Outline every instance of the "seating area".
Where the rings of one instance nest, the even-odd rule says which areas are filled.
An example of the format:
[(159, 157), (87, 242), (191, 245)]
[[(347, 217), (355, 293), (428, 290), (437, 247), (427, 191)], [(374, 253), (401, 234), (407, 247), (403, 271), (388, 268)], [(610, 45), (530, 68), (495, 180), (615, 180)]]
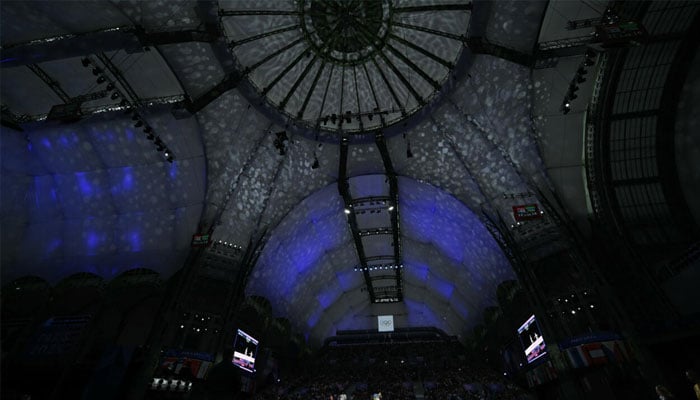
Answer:
[(377, 345), (327, 346), (317, 356), (307, 367), (298, 369), (288, 376), (280, 376), (279, 382), (260, 388), (253, 398), (260, 400), (293, 399), (332, 399), (337, 400), (342, 398), (362, 400), (375, 398), (380, 393), (382, 400), (400, 400), (429, 399), (441, 400), (458, 399), (464, 400), (475, 399), (516, 399), (521, 400), (533, 398), (528, 392), (494, 371), (472, 365), (458, 342), (440, 341)]

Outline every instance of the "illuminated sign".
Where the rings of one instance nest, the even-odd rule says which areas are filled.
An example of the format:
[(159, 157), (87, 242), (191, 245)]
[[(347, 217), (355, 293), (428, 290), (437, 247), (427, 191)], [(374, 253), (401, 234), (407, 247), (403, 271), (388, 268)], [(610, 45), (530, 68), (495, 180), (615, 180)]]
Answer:
[(512, 206), (514, 217), (516, 221), (521, 221), (528, 220), (537, 219), (542, 217), (542, 213), (539, 209), (538, 204), (528, 204), (524, 205), (518, 205)]
[(200, 247), (208, 245), (210, 241), (210, 235), (208, 234), (194, 234), (192, 238), (191, 246), (194, 247)]

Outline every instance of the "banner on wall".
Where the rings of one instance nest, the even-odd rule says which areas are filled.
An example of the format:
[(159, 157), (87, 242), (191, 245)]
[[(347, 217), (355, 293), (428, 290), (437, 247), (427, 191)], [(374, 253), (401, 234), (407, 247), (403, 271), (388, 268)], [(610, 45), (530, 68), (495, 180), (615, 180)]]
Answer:
[(631, 353), (627, 344), (619, 334), (607, 332), (584, 335), (562, 341), (559, 345), (572, 368), (580, 368), (603, 365), (613, 363), (621, 363), (631, 360)]
[(199, 379), (203, 379), (213, 364), (213, 356), (207, 353), (173, 350), (169, 350), (164, 353), (161, 363), (161, 369), (170, 371), (179, 374), (182, 368), (186, 366), (188, 367), (193, 376)]

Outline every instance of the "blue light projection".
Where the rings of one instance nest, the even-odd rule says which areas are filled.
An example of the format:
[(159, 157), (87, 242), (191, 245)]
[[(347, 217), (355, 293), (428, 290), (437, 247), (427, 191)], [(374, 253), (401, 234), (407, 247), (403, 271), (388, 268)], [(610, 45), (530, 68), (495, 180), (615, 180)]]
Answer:
[(98, 246), (100, 242), (100, 236), (98, 233), (94, 232), (87, 232), (86, 235), (86, 252), (91, 255), (96, 253), (96, 249)]
[(75, 177), (80, 191), (83, 196), (87, 197), (93, 195), (93, 188), (87, 177), (87, 173), (83, 172), (76, 172)]
[[(400, 176), (399, 191), (404, 257), (405, 306), (408, 317), (401, 321), (408, 326), (436, 326), (452, 334), (463, 334), (481, 320), (481, 307), (494, 304), (497, 284), (514, 276), (512, 269), (496, 243), (474, 213), (453, 197), (434, 187)], [(332, 184), (308, 197), (286, 216), (273, 232), (254, 270), (246, 291), (248, 295), (260, 295), (270, 299), (274, 313), (284, 313), (297, 328), (308, 333), (317, 340), (339, 326), (361, 329), (373, 326), (363, 315), (372, 313), (362, 274), (353, 270), (358, 261), (336, 185)], [(355, 187), (357, 193), (371, 193), (370, 188)]]
[(127, 115), (104, 113), (71, 125), (36, 125), (26, 128), (25, 135), (9, 134), (3, 126), (0, 147), (2, 153), (2, 202), (2, 240), (1, 244), (2, 279), (12, 280), (25, 275), (37, 275), (53, 283), (73, 273), (90, 271), (108, 279), (134, 266), (149, 268), (168, 277), (179, 268), (189, 249), (189, 242), (202, 214), (203, 201), (206, 188), (200, 174), (206, 171), (197, 121), (177, 121), (165, 110), (152, 118), (155, 125), (160, 120), (170, 121), (179, 133), (170, 145), (185, 147), (181, 155), (187, 162), (170, 164), (161, 159), (147, 140), (127, 140), (133, 134), (132, 121)]
[(126, 167), (122, 170), (124, 171), (121, 187), (125, 190), (131, 190), (133, 187), (133, 181), (132, 168), (130, 167)]
[(132, 252), (136, 252), (141, 251), (142, 247), (141, 234), (137, 231), (133, 231), (128, 234), (128, 239), (131, 249)]

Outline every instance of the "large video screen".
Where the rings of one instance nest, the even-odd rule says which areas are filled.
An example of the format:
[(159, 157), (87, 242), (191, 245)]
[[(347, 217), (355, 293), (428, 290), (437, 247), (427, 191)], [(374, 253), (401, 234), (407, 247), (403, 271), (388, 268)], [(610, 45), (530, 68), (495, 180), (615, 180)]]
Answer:
[(238, 329), (234, 344), (234, 349), (233, 364), (244, 370), (251, 372), (255, 371), (254, 366), (258, 348), (258, 340), (257, 340), (243, 331)]
[(547, 354), (546, 345), (534, 315), (533, 315), (518, 328), (518, 334), (525, 353), (528, 364)]

